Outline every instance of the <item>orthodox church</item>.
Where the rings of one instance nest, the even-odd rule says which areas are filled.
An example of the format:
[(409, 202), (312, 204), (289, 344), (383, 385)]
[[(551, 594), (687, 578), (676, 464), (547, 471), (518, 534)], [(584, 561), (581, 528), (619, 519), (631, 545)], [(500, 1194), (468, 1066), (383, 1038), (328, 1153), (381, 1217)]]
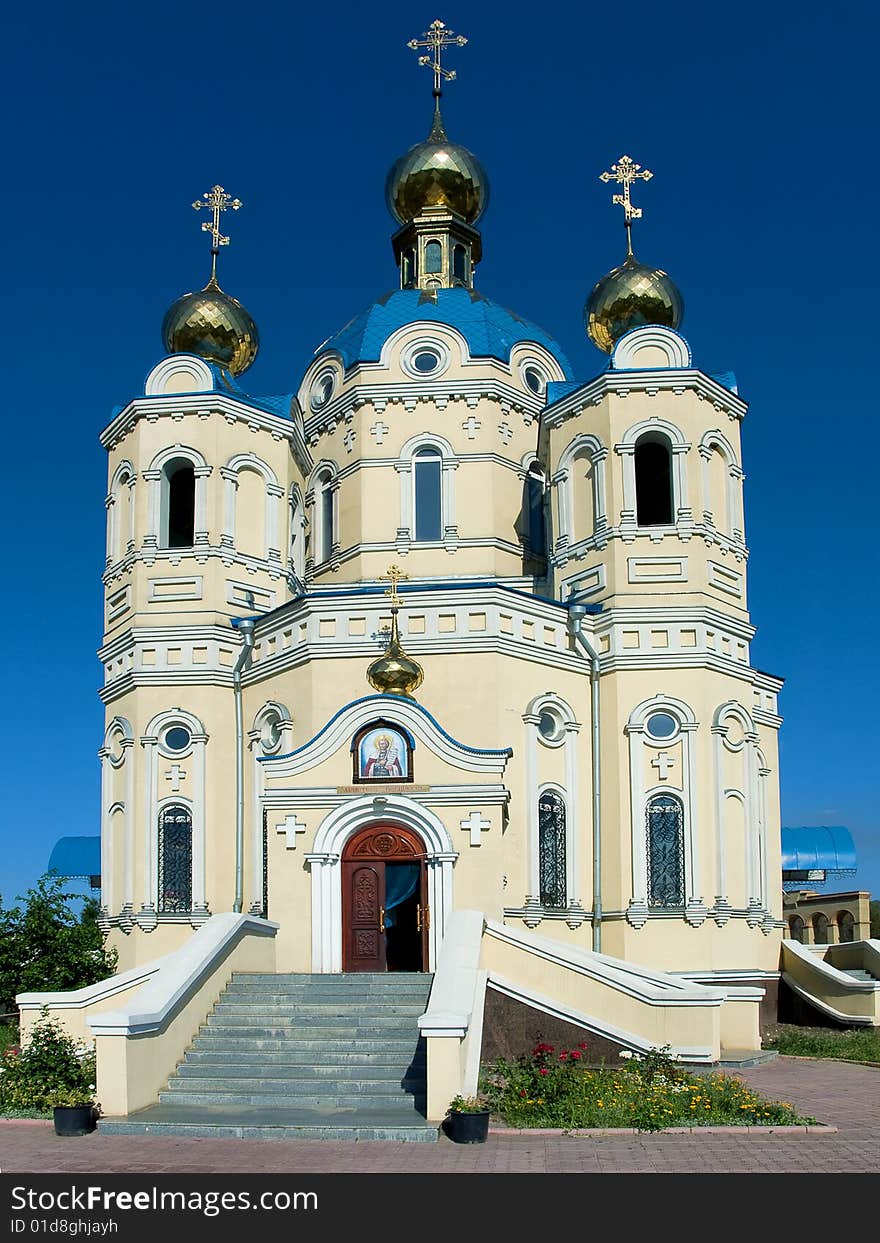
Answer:
[[(429, 134), (393, 163), (386, 182), (399, 286), (351, 318), (317, 349), (288, 397), (251, 394), (246, 375), (260, 348), (255, 320), (217, 281), (223, 214), (242, 206), (218, 184), (196, 202), (213, 243), (210, 281), (171, 305), (162, 324), (166, 353), (100, 437), (109, 459), (104, 582), (101, 919), (119, 955), (120, 990), (88, 1020), (100, 1040), (168, 1031), (185, 1014), (166, 1078), (234, 969), (301, 979), (425, 980), (418, 1023), (427, 1045), (428, 1117), (473, 1080), (479, 1057), (535, 1032), (574, 1031), (620, 1049), (666, 1045), (693, 1061), (717, 1062), (725, 1048), (760, 1049), (759, 1012), (774, 1018), (783, 931), (777, 737), (781, 681), (751, 664), (740, 427), (748, 411), (732, 377), (703, 371), (681, 331), (683, 298), (668, 274), (635, 258), (633, 192), (652, 175), (625, 154), (602, 176), (623, 212), (627, 253), (588, 295), (584, 328), (597, 348), (595, 375), (583, 381), (547, 332), (483, 294), (478, 275), (489, 184), (478, 158), (447, 135), (441, 108), (445, 52), (466, 42), (437, 21), (415, 46), (435, 77)], [(120, 1001), (168, 976), (163, 1024), (136, 1023)], [(105, 1052), (104, 1093), (123, 1115), (155, 1098), (108, 1086), (135, 1073)]]

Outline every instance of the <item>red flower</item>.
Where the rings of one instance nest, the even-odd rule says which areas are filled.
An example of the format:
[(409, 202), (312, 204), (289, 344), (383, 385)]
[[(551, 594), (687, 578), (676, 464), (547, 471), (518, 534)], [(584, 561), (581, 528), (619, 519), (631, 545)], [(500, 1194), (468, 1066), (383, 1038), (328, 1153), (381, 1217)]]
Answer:
[(549, 1072), (547, 1068), (541, 1067), (543, 1068), (540, 1068), (538, 1073), (543, 1076), (544, 1076), (550, 1073)]
[(572, 1050), (570, 1055), (573, 1060), (578, 1060), (583, 1056), (579, 1050)]
[(568, 1059), (569, 1055), (566, 1051), (559, 1054), (559, 1060), (564, 1062)]
[(555, 1047), (546, 1043), (539, 1043), (532, 1051), (534, 1056), (542, 1056), (551, 1053), (555, 1051)]
[(580, 1042), (578, 1047), (581, 1049), (586, 1050), (588, 1047), (588, 1043), (586, 1042)]

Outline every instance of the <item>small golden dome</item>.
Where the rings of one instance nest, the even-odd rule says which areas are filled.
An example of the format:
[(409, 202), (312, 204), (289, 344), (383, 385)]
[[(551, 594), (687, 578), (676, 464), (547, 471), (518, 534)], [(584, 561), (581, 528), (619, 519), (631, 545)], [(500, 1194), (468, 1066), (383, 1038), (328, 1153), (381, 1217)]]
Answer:
[(463, 146), (450, 142), (445, 132), (438, 108), (428, 140), (414, 146), (396, 161), (389, 173), (386, 182), (386, 200), (390, 211), (401, 224), (409, 223), (427, 207), (444, 206), (471, 225), (479, 219), (488, 205), (489, 187), (486, 173), (475, 156)]
[(682, 322), (684, 309), (681, 293), (665, 271), (650, 268), (638, 262), (633, 255), (628, 255), (624, 263), (611, 271), (597, 283), (588, 297), (584, 310), (584, 318), (588, 335), (601, 350), (610, 354), (618, 340), (630, 329), (656, 323), (676, 330)]
[(254, 321), (246, 309), (234, 298), (223, 292), (213, 277), (202, 291), (185, 294), (172, 304), (164, 317), (162, 331), (165, 348), (171, 353), (191, 353), (210, 361), (237, 376), (246, 371), (254, 361), (259, 349), (259, 334)]
[(366, 677), (374, 689), (381, 693), (409, 696), (423, 683), (424, 671), (417, 662), (407, 657), (400, 644), (397, 621), (397, 609), (392, 609), (392, 632), (385, 654), (369, 664)]

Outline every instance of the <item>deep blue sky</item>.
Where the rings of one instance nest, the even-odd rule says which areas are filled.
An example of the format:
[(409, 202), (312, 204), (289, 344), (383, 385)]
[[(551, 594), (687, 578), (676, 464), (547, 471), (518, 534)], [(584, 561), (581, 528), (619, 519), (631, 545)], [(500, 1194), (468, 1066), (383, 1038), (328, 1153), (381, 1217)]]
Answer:
[(5, 367), (3, 528), (5, 532), (4, 833), (0, 890), (6, 902), (36, 879), (59, 835), (98, 832), (102, 709), (98, 699), (106, 460), (97, 438), (114, 405), (132, 398), (162, 351), (159, 330), (166, 305), (208, 276), (208, 253), (190, 202), (218, 181), (246, 204), (228, 223), (234, 242), (221, 256), (221, 281), (257, 318), (264, 345), (246, 385), (258, 394), (293, 390), (317, 345), (396, 280), (382, 185), (392, 159), (426, 134), (430, 115), (430, 76), (404, 44), (439, 16), (471, 42), (450, 57), (460, 74), (444, 99), (448, 131), (482, 158), (493, 184), (478, 285), (489, 296), (543, 325), (559, 340), (583, 379), (603, 366), (582, 329), (582, 302), (596, 279), (623, 257), (620, 215), (597, 176), (625, 151), (656, 174), (638, 193), (637, 253), (673, 274), (686, 299), (685, 332), (701, 367), (734, 370), (751, 409), (743, 433), (755, 664), (788, 679), (781, 701), (783, 823), (849, 825), (857, 841), (860, 887), (880, 890), (877, 800), (869, 772), (877, 772), (876, 338), (877, 304), (876, 6), (870, 5), (651, 3), (588, 5), (579, 0), (524, 7), (497, 2), (424, 8), (408, 3), (314, 5), (155, 0), (143, 6), (48, 3), (4, 18), (3, 256)]

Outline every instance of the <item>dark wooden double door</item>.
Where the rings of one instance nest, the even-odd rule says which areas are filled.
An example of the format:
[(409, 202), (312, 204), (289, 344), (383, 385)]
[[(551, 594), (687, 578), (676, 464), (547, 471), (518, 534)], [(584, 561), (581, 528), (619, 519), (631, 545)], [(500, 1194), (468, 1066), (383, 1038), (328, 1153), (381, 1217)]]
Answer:
[(419, 972), (428, 970), (428, 933), (430, 926), (424, 846), (415, 834), (395, 825), (378, 823), (358, 832), (347, 844), (342, 857), (343, 972)]

